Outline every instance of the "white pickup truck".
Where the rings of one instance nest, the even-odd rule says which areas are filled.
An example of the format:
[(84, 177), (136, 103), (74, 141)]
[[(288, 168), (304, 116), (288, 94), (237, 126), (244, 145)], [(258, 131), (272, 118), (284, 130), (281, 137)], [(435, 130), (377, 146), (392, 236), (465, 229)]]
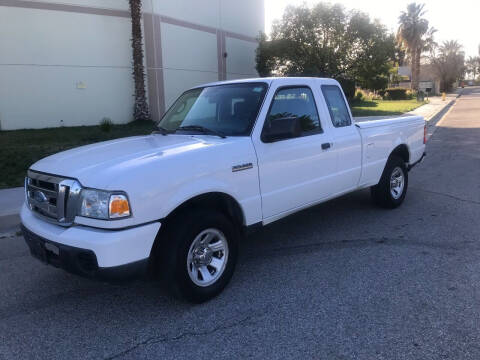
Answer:
[(25, 182), (26, 200), (21, 213), (23, 233), (32, 254), (45, 262), (77, 274), (94, 278), (122, 278), (146, 272), (164, 280), (169, 289), (191, 301), (200, 302), (215, 296), (227, 285), (234, 271), (240, 238), (250, 229), (270, 223), (295, 212), (356, 190), (370, 187), (374, 201), (383, 207), (392, 208), (399, 206), (406, 196), (409, 169), (425, 156), (425, 120), (414, 116), (355, 123), (341, 88), (336, 80), (316, 78), (259, 78), (213, 83), (191, 89), (180, 96), (158, 123), (158, 130), (149, 135), (125, 138), (85, 146), (55, 154), (32, 164)]

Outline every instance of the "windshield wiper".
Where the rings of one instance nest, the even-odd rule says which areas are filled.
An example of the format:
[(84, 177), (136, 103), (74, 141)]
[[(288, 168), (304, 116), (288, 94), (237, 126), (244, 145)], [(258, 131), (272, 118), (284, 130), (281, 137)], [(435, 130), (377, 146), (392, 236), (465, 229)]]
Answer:
[(188, 125), (184, 126), (181, 126), (177, 128), (177, 130), (194, 131), (199, 131), (206, 134), (209, 134), (218, 136), (222, 138), (226, 138), (226, 135), (219, 131), (207, 128), (203, 126), (199, 125)]
[(155, 130), (151, 133), (154, 134), (159, 134), (166, 135), (174, 133), (173, 131), (169, 130), (166, 129), (160, 126), (158, 126), (158, 129), (160, 130)]

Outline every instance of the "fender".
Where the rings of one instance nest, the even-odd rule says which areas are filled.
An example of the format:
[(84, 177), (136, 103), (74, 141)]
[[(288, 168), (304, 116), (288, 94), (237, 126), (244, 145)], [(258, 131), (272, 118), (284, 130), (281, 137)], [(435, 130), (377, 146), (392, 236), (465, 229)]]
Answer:
[[(208, 193), (223, 193), (231, 197), (240, 204), (239, 197), (235, 192), (231, 191), (231, 188), (227, 184), (216, 179), (208, 178), (210, 179), (200, 179), (197, 181), (190, 183), (187, 182), (177, 189), (167, 200), (163, 208), (163, 212), (162, 217), (166, 217), (170, 214), (177, 208), (186, 202), (198, 196)], [(242, 211), (246, 211), (242, 207)]]

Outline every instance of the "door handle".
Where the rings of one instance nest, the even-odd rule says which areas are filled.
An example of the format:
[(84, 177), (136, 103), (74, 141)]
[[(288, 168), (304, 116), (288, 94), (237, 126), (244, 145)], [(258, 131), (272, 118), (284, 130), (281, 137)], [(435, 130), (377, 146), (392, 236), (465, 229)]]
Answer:
[(324, 143), (321, 145), (322, 149), (322, 150), (326, 150), (330, 148), (331, 146), (331, 144), (329, 143)]

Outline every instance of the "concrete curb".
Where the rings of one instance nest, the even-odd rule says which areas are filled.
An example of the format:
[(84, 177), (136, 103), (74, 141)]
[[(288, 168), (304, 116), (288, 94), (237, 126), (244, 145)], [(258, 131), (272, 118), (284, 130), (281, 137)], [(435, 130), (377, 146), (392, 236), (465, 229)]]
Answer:
[(461, 91), (456, 97), (448, 102), (443, 108), (430, 118), (427, 122), (427, 141), (432, 137), (434, 133), (437, 128), (437, 126), (441, 121), (447, 114), (456, 103), (456, 102), (461, 95), (462, 95), (463, 91)]
[(435, 126), (439, 121), (448, 111), (453, 105), (456, 102), (457, 98), (451, 100), (441, 109), (429, 119), (427, 120), (428, 124), (428, 127)]
[(426, 137), (428, 142), (433, 135), (436, 129), (437, 129), (437, 125), (444, 117), (449, 111), (454, 104), (456, 103), (456, 99), (452, 100), (443, 108), (427, 121), (427, 135)]

